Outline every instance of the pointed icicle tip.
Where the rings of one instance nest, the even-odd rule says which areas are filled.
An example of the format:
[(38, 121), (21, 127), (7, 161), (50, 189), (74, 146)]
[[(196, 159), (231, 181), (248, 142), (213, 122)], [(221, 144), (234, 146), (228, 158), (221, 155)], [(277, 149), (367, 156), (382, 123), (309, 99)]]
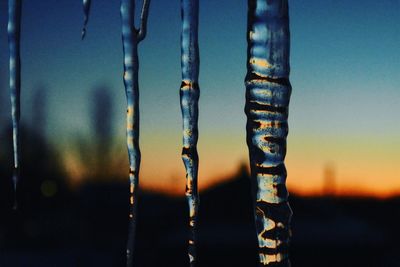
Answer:
[(17, 192), (17, 187), (19, 180), (19, 168), (14, 168), (12, 180), (13, 184), (14, 194), (14, 199), (13, 210), (17, 210), (18, 209)]
[(81, 36), (82, 40), (85, 38), (86, 32), (86, 27), (88, 23), (89, 19), (90, 8), (91, 4), (91, 0), (83, 0), (83, 4), (84, 20)]
[(81, 35), (81, 40), (84, 40), (86, 33), (86, 29), (85, 26), (82, 30)]

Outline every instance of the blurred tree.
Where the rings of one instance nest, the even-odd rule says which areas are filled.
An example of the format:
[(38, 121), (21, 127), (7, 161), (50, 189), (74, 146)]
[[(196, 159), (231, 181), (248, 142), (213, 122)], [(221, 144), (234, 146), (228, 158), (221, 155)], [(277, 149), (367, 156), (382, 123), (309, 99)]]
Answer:
[[(20, 204), (20, 208), (29, 213), (42, 209), (46, 209), (52, 206), (56, 205), (57, 201), (65, 191), (65, 182), (63, 169), (61, 166), (59, 157), (55, 149), (51, 147), (45, 138), (44, 123), (47, 116), (46, 103), (46, 89), (43, 87), (39, 87), (35, 91), (32, 104), (32, 112), (26, 115), (26, 120), (33, 122), (33, 127), (29, 127), (24, 124), (21, 125), (20, 136), (21, 134), (21, 143), (24, 149), (21, 152), (21, 162), (22, 164), (20, 186), (17, 195)], [(0, 158), (0, 173), (1, 177), (11, 177), (12, 173), (12, 156), (13, 152), (12, 143), (12, 131), (11, 124), (0, 132), (2, 142)], [(2, 179), (2, 183), (0, 195), (7, 195), (6, 205), (9, 205), (10, 198), (13, 194), (11, 184), (8, 182), (9, 178)]]
[(103, 176), (111, 173), (111, 156), (110, 154), (112, 142), (112, 108), (113, 110), (112, 102), (112, 98), (108, 87), (104, 85), (100, 85), (102, 86), (95, 87), (92, 92), (91, 111), (91, 118), (92, 128), (94, 131), (94, 154), (95, 162), (94, 162), (96, 170), (94, 174), (97, 178), (107, 178)]
[(32, 98), (32, 102), (31, 119), (32, 129), (38, 134), (43, 136), (44, 138), (46, 135), (46, 130), (47, 116), (46, 112), (47, 106), (47, 89), (45, 85), (40, 84), (34, 89), (34, 93)]

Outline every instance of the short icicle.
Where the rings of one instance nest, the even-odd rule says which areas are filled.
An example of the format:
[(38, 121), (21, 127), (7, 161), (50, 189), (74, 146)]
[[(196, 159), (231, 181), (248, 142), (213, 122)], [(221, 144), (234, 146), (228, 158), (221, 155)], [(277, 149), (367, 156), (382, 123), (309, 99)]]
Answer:
[(135, 4), (135, 0), (121, 0), (121, 6), (120, 11), (122, 23), (122, 35), (124, 63), (124, 73), (123, 77), (127, 101), (127, 145), (130, 165), (129, 174), (130, 187), (129, 224), (127, 244), (127, 267), (133, 267), (133, 258), (135, 238), (135, 232), (137, 216), (136, 212), (137, 208), (137, 193), (139, 182), (139, 172), (141, 156), (139, 146), (139, 95), (138, 72), (139, 67), (138, 54), (138, 43), (144, 39), (146, 35), (146, 27), (150, 0), (144, 0), (143, 3), (140, 21), (140, 28), (136, 29), (134, 24)]
[(19, 180), (20, 163), (19, 152), (19, 132), (20, 124), (19, 126), (20, 116), (20, 98), (21, 76), (20, 46), (21, 15), (21, 9), (22, 5), (21, 0), (8, 0), (8, 13), (9, 17), (8, 24), (9, 55), (9, 73), (10, 77), (9, 81), (11, 94), (12, 122), (13, 134), (14, 165), (13, 177), (14, 195), (15, 197), (13, 209), (17, 209), (17, 187)]
[(180, 95), (181, 109), (183, 121), (183, 140), (182, 159), (184, 163), (186, 171), (186, 196), (189, 207), (189, 230), (188, 253), (190, 262), (190, 266), (194, 267), (197, 261), (196, 252), (196, 231), (198, 216), (199, 200), (197, 184), (198, 172), (198, 165), (199, 163), (197, 150), (198, 132), (198, 103), (200, 90), (198, 82), (199, 70), (198, 26), (199, 0), (181, 0), (182, 14), (181, 51), (181, 58), (182, 80), (180, 91)]
[(85, 38), (86, 32), (86, 28), (89, 20), (90, 8), (91, 4), (91, 0), (83, 0), (83, 4), (84, 20), (81, 36), (82, 40)]
[(251, 173), (251, 177), (255, 193), (254, 198), (256, 228), (258, 237), (260, 266), (290, 266), (289, 256), (290, 224), (292, 212), (288, 203), (288, 194), (285, 183), (287, 175), (284, 163), (286, 152), (286, 139), (288, 132), (288, 111), (291, 92), (291, 86), (289, 80), (289, 53), (290, 45), (288, 7), (287, 0), (248, 0), (248, 22), (247, 39), (248, 43), (247, 58), (247, 74), (245, 79), (246, 91), (246, 99), (245, 112), (247, 116), (247, 144), (249, 149)]

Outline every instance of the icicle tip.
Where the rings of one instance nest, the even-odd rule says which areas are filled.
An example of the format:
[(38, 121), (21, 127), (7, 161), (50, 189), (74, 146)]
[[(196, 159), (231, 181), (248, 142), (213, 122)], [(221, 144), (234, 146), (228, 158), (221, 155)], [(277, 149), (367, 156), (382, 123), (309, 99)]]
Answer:
[(17, 187), (19, 180), (19, 168), (14, 168), (12, 179), (14, 192), (14, 200), (13, 209), (15, 212), (18, 208), (17, 193)]
[(86, 35), (86, 28), (85, 26), (82, 30), (81, 35), (81, 40), (85, 40), (84, 39)]

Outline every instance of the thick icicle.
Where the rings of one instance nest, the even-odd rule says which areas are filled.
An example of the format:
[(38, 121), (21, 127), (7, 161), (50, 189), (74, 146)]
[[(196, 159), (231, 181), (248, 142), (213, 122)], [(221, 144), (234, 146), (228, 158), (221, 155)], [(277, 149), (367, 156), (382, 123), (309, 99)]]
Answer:
[(83, 0), (83, 5), (84, 17), (84, 21), (81, 36), (82, 40), (83, 40), (86, 34), (86, 28), (88, 23), (89, 17), (90, 12), (91, 0)]
[(20, 109), (20, 96), (21, 74), (20, 49), (20, 40), (21, 18), (21, 0), (8, 0), (8, 13), (9, 17), (8, 24), (9, 56), (9, 71), (10, 79), (9, 79), (11, 95), (12, 118), (13, 138), (14, 160), (14, 166), (13, 181), (15, 196), (14, 209), (17, 209), (16, 191), (19, 178), (19, 131)]
[(195, 266), (196, 260), (196, 233), (197, 219), (199, 204), (199, 200), (197, 187), (198, 169), (198, 155), (197, 151), (198, 131), (198, 103), (200, 90), (198, 85), (199, 67), (198, 30), (198, 16), (199, 0), (181, 0), (182, 16), (181, 51), (181, 58), (182, 80), (180, 91), (181, 110), (183, 121), (183, 142), (182, 157), (186, 170), (186, 196), (189, 207), (189, 213), (190, 217), (189, 222), (190, 234), (188, 244), (188, 253), (190, 262), (190, 266)]
[(256, 226), (259, 245), (260, 266), (290, 266), (288, 251), (290, 238), (290, 223), (292, 212), (288, 203), (288, 194), (285, 184), (287, 175), (284, 160), (286, 153), (286, 139), (288, 132), (288, 110), (291, 91), (291, 86), (289, 80), (289, 53), (290, 45), (288, 7), (287, 0), (248, 0), (248, 22), (247, 39), (248, 43), (247, 58), (247, 74), (245, 79), (246, 91), (246, 101), (245, 112), (247, 116), (247, 143), (249, 150), (252, 182), (256, 193), (254, 197)]
[(140, 160), (141, 156), (139, 146), (139, 96), (138, 73), (139, 64), (138, 59), (138, 43), (145, 38), (146, 32), (146, 25), (150, 0), (144, 0), (142, 8), (140, 23), (140, 28), (136, 29), (134, 24), (135, 4), (135, 0), (121, 0), (121, 9), (120, 9), (122, 24), (122, 36), (124, 59), (124, 73), (123, 77), (127, 101), (127, 144), (129, 157), (130, 171), (129, 169), (130, 189), (129, 230), (127, 244), (127, 267), (133, 266), (133, 256), (135, 236), (137, 200), (137, 192), (139, 181), (139, 176)]

